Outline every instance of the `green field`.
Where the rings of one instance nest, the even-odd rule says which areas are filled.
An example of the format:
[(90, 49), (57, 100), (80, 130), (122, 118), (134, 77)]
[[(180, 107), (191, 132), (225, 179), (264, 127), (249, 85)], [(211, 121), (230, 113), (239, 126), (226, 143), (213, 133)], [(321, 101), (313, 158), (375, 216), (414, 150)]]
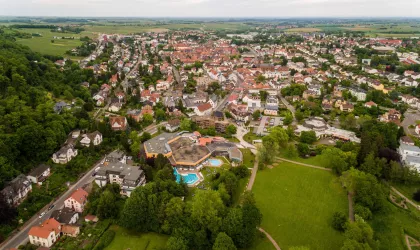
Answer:
[(109, 250), (124, 250), (128, 249), (137, 250), (149, 250), (160, 249), (165, 247), (168, 236), (163, 235), (155, 233), (146, 233), (140, 234), (136, 233), (132, 233), (128, 231), (117, 226), (113, 226), (108, 230), (112, 230), (116, 232), (115, 238), (109, 246), (104, 249)]
[[(80, 34), (64, 33), (52, 32), (48, 29), (18, 29), (19, 31), (28, 33), (33, 34), (40, 34), (42, 37), (33, 37), (30, 39), (20, 39), (16, 41), (23, 45), (25, 45), (29, 47), (33, 50), (40, 53), (50, 55), (64, 56), (66, 51), (70, 50), (77, 47), (83, 43), (78, 39), (82, 36), (90, 35), (84, 31)], [(50, 42), (52, 41), (54, 36), (63, 37), (63, 36), (70, 37), (75, 37), (75, 40), (65, 39), (54, 39), (54, 43)]]
[(246, 148), (240, 149), (243, 155), (243, 165), (244, 165), (249, 168), (253, 168), (254, 166), (255, 156), (251, 151), (250, 149)]
[[(348, 213), (348, 206), (346, 194), (342, 188), (337, 178), (329, 172), (321, 170), (309, 168), (288, 163), (281, 163), (274, 168), (258, 172), (253, 189), (257, 203), (263, 215), (263, 219), (261, 227), (273, 237), (282, 249), (288, 249), (293, 246), (308, 246), (311, 250), (320, 249), (340, 249), (344, 238), (342, 234), (332, 228), (331, 223), (333, 213), (340, 211), (346, 214)], [(265, 249), (262, 244), (257, 246), (253, 249)]]
[(284, 152), (285, 151), (281, 151), (279, 155), (279, 157), (285, 158), (291, 160), (302, 163), (309, 164), (317, 166), (324, 167), (325, 165), (324, 163), (325, 161), (322, 155), (317, 155), (313, 157), (305, 158), (297, 157), (293, 158), (287, 157), (286, 156)]

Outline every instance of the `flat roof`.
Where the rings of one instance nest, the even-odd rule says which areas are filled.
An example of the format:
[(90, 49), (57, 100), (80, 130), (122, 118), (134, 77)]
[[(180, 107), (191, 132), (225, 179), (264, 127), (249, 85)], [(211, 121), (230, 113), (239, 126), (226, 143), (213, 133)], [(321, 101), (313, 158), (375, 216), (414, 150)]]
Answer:
[(172, 157), (177, 165), (194, 165), (199, 163), (202, 161), (211, 153), (209, 149), (205, 146), (196, 145), (190, 138), (186, 137), (181, 137), (176, 140), (170, 143), (169, 145), (172, 151)]
[(145, 142), (144, 145), (147, 152), (148, 153), (162, 154), (166, 154), (171, 151), (170, 150), (170, 149), (167, 142), (172, 139), (178, 136), (176, 133), (163, 133)]

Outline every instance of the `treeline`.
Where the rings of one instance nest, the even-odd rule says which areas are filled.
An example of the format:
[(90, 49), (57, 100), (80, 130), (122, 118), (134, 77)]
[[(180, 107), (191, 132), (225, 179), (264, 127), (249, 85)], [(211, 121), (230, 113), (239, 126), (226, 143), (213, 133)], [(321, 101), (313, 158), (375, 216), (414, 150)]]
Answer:
[(67, 62), (66, 68), (63, 72), (56, 68), (53, 62), (37, 53), (32, 52), (29, 48), (17, 44), (11, 40), (6, 39), (0, 34), (0, 168), (0, 189), (9, 181), (20, 173), (27, 173), (40, 162), (48, 160), (51, 155), (66, 139), (69, 132), (79, 126), (79, 119), (89, 120), (86, 110), (82, 109), (75, 112), (63, 112), (59, 115), (52, 110), (55, 103), (52, 97), (64, 97), (70, 102), (75, 98), (80, 105), (91, 102), (91, 93), (79, 84), (84, 81), (94, 82), (93, 72), (89, 70), (81, 70), (78, 65)]
[(55, 29), (58, 27), (55, 25), (48, 25), (32, 24), (14, 24), (16, 25), (12, 25), (9, 27), (16, 28), (25, 28), (42, 29)]

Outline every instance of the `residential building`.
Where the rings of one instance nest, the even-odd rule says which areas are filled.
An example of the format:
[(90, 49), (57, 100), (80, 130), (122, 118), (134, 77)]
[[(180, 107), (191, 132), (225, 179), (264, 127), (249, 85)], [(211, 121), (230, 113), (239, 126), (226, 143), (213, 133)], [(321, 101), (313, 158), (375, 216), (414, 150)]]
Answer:
[(1, 192), (5, 199), (10, 205), (15, 206), (19, 205), (27, 196), (32, 189), (32, 183), (25, 175), (21, 174), (8, 183), (6, 185), (2, 191)]
[(50, 166), (49, 166), (45, 164), (40, 164), (40, 165), (32, 170), (27, 176), (27, 177), (32, 183), (39, 184), (41, 185), (46, 178), (50, 175)]
[(165, 127), (167, 131), (172, 132), (177, 131), (175, 130), (179, 129), (180, 125), (180, 120), (176, 118), (174, 119), (172, 119), (168, 120), (168, 121)]
[(81, 145), (86, 146), (84, 147), (89, 147), (91, 144), (91, 142), (93, 146), (96, 146), (102, 143), (103, 139), (102, 134), (98, 131), (96, 131), (94, 132), (82, 135), (83, 138), (80, 141)]
[(78, 221), (79, 217), (79, 213), (68, 207), (64, 207), (64, 208), (58, 210), (54, 210), (51, 215), (50, 218), (53, 218), (61, 224), (63, 225), (66, 224), (74, 224)]
[(108, 118), (111, 126), (111, 129), (115, 131), (121, 131), (126, 130), (127, 126), (128, 128), (128, 123), (126, 118), (122, 116), (112, 116)]
[(87, 202), (87, 198), (88, 194), (84, 189), (80, 188), (75, 191), (65, 200), (64, 205), (66, 207), (72, 209), (77, 212), (82, 213)]
[(398, 149), (398, 153), (399, 153), (401, 157), (401, 161), (407, 166), (412, 167), (418, 171), (420, 172), (420, 148), (416, 146), (406, 144), (402, 143)]
[(109, 183), (113, 184), (115, 183), (119, 185), (121, 189), (121, 194), (125, 195), (130, 197), (131, 193), (136, 187), (141, 186), (146, 184), (145, 173), (137, 166), (133, 166), (119, 162), (105, 162), (100, 168), (97, 173), (95, 177), (95, 181), (100, 187), (104, 187)]
[(72, 160), (73, 158), (77, 156), (79, 150), (75, 149), (74, 145), (70, 143), (63, 146), (60, 150), (53, 154), (52, 159), (53, 162), (57, 164), (66, 164)]
[(30, 243), (37, 246), (48, 247), (48, 248), (52, 246), (59, 238), (61, 234), (61, 226), (59, 222), (52, 218), (50, 218), (42, 223), (40, 226), (35, 226), (30, 229), (28, 233)]

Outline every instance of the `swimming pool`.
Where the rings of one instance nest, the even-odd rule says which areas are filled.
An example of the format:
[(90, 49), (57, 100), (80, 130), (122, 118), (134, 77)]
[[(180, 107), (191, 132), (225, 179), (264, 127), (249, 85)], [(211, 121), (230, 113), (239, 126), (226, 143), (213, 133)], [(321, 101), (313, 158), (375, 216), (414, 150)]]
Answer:
[(209, 165), (212, 166), (217, 167), (222, 165), (223, 164), (222, 160), (218, 159), (209, 159), (208, 162), (209, 160)]
[(197, 175), (198, 174), (193, 173), (185, 174), (182, 175), (178, 173), (178, 172), (175, 167), (174, 170), (174, 175), (176, 176), (176, 180), (179, 184), (182, 176), (183, 181), (188, 185), (192, 185), (196, 183), (199, 179)]

